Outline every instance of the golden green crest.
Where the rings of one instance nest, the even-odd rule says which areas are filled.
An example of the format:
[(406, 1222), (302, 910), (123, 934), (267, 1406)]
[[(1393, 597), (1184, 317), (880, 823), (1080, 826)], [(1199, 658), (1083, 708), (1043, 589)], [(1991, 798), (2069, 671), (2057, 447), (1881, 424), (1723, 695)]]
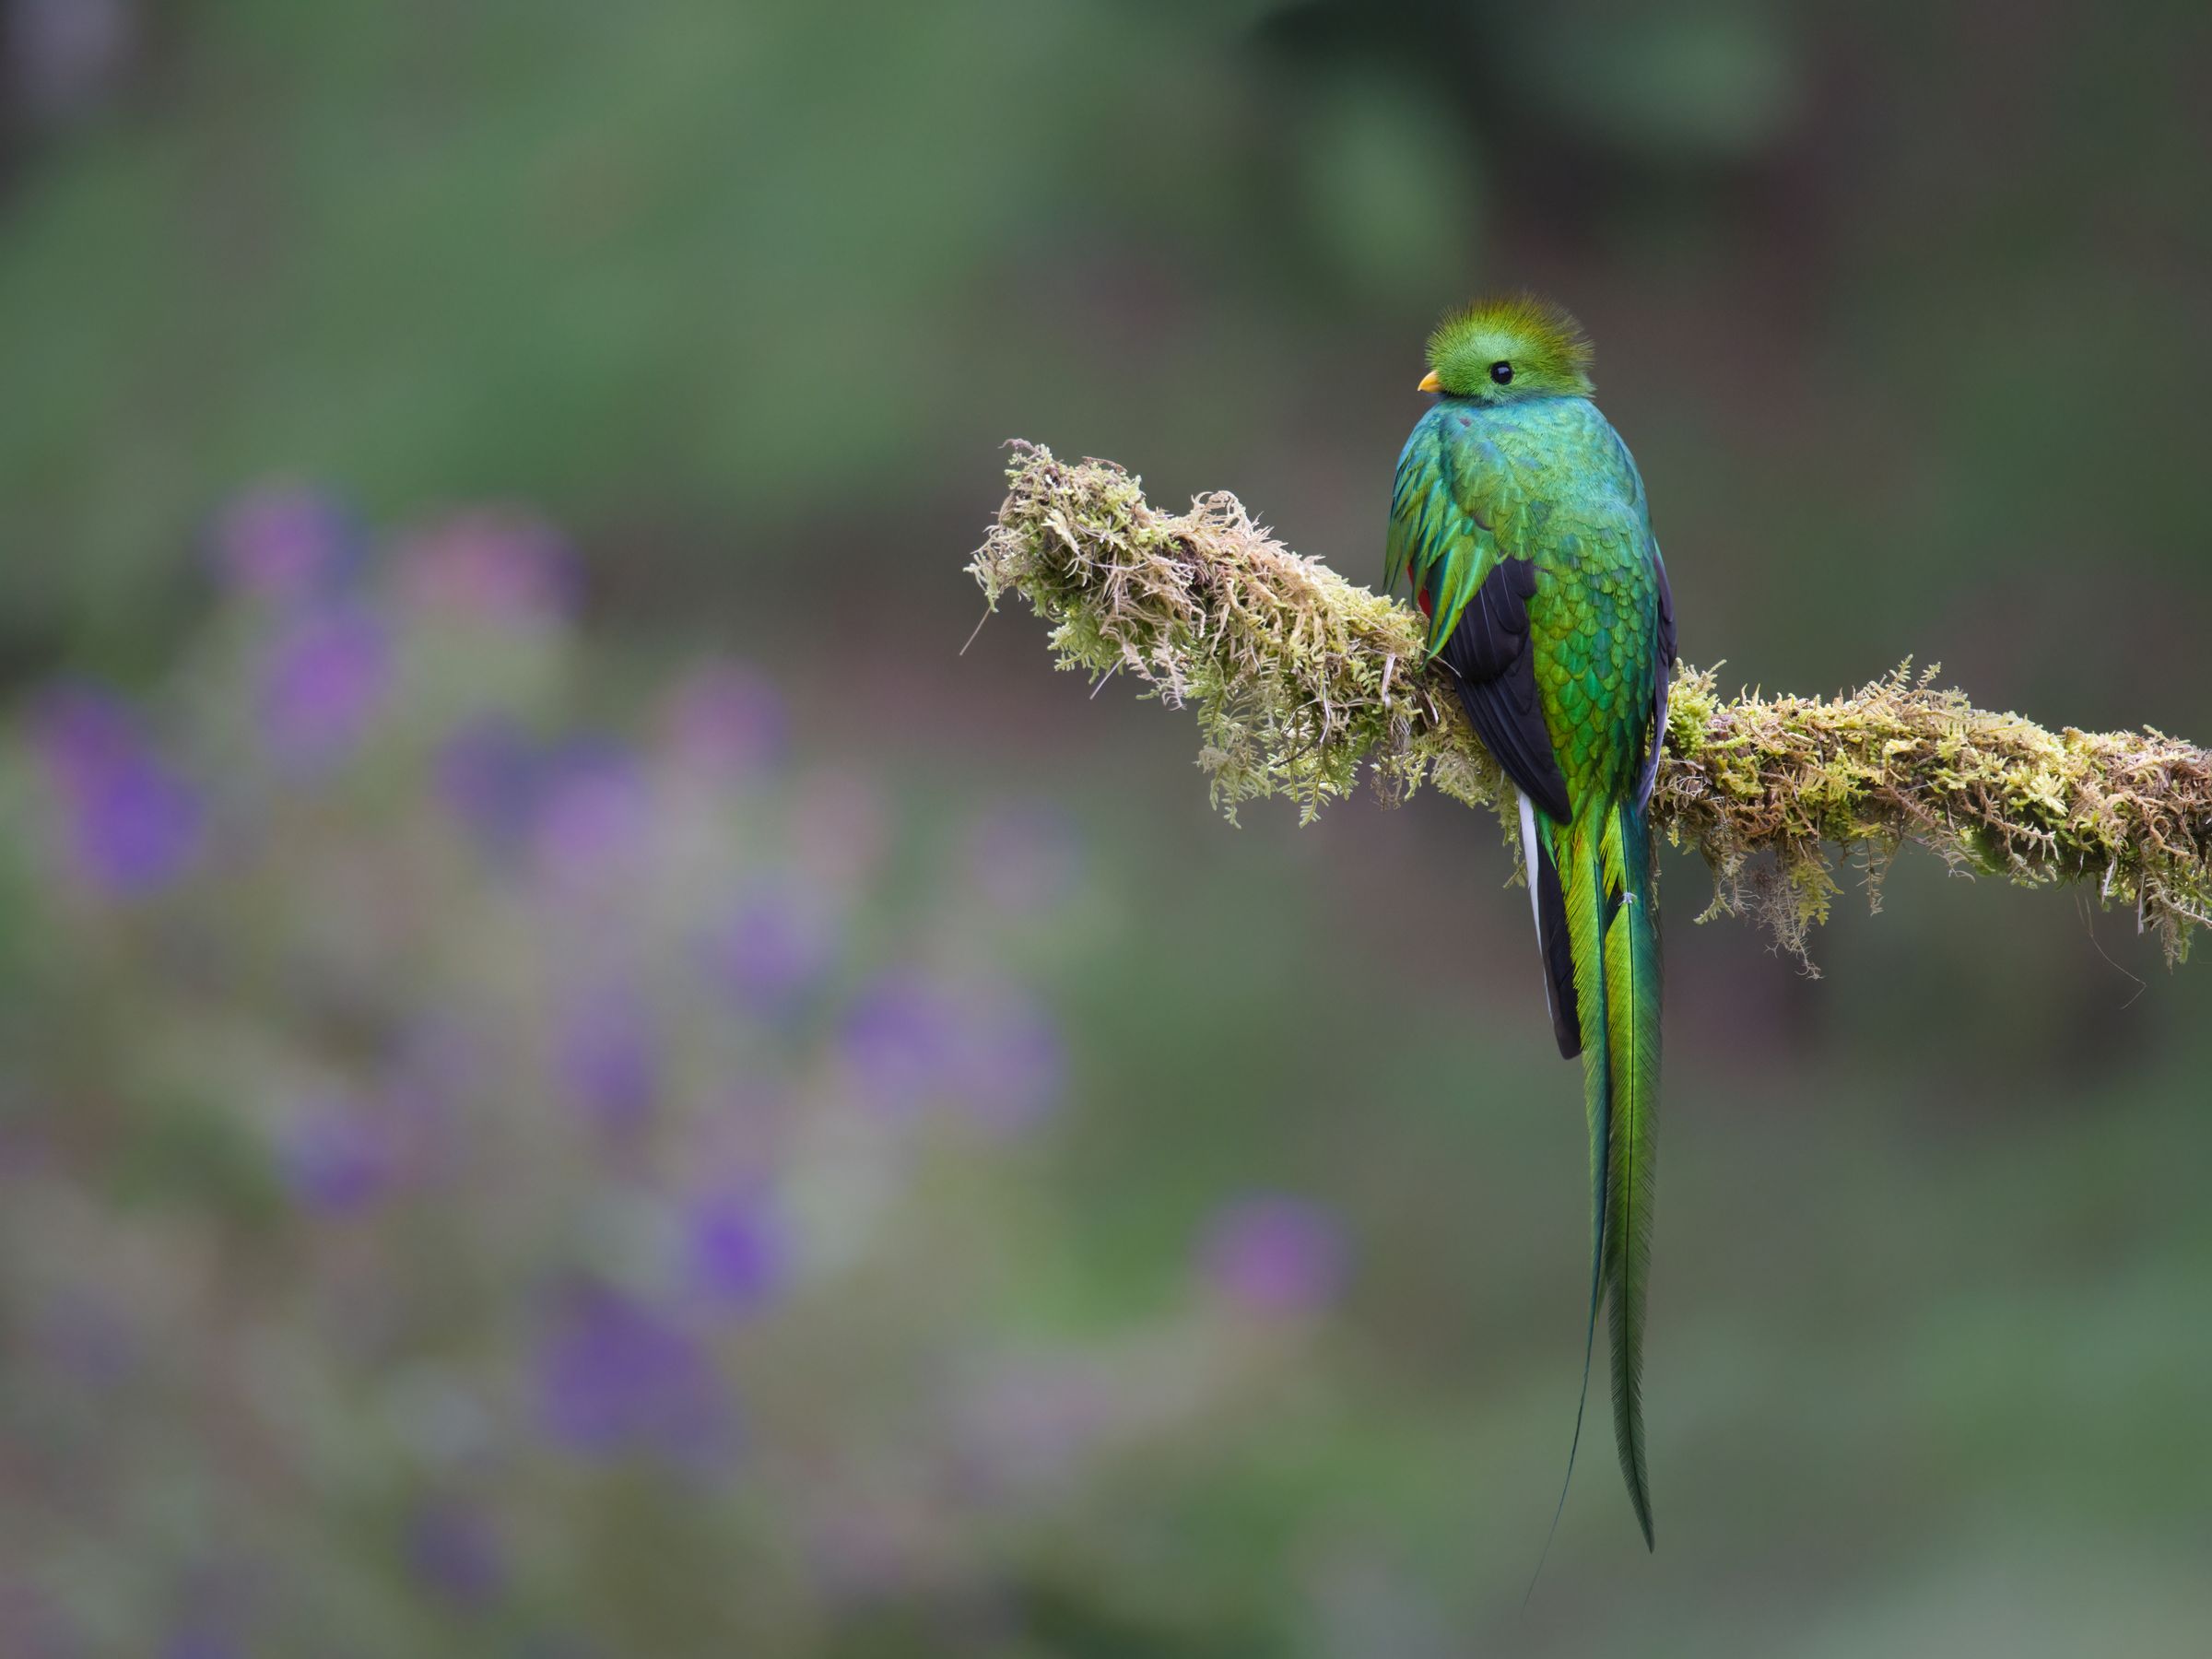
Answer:
[(1542, 396), (1588, 396), (1594, 389), (1587, 372), (1594, 357), (1593, 347), (1575, 319), (1562, 308), (1530, 293), (1483, 298), (1442, 320), (1426, 343), (1430, 372), (1421, 388), (1494, 404)]

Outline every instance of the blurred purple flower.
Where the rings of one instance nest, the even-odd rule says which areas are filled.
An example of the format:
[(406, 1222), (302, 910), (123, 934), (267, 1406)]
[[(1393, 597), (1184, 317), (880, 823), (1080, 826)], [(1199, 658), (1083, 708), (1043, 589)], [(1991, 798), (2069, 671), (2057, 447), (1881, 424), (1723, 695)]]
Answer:
[(153, 753), (130, 712), (117, 700), (93, 689), (71, 688), (50, 694), (33, 713), (34, 742), (51, 783), (66, 813), (69, 855), (77, 876), (95, 890), (117, 899), (141, 897), (166, 888), (186, 873), (201, 845), (205, 814), (197, 793)]
[(339, 1218), (356, 1214), (378, 1202), (388, 1192), (397, 1172), (391, 1148), (382, 1128), (359, 1103), (337, 1100), (313, 1102), (298, 1114), (282, 1135), (277, 1159), (286, 1187), (301, 1208), (324, 1217)]
[(989, 1128), (1006, 1130), (1024, 1126), (1055, 1103), (1065, 1083), (1065, 1053), (1056, 1028), (1041, 1004), (1012, 987), (941, 982), (908, 968), (882, 974), (854, 1003), (847, 1015), (840, 1041), (843, 1057), (862, 1093), (881, 1110), (908, 1111), (928, 1102), (950, 1103), (967, 1110)]
[(110, 773), (140, 762), (146, 756), (146, 742), (135, 713), (112, 694), (86, 686), (66, 686), (48, 692), (35, 706), (32, 716), (33, 739), (49, 771), (62, 787), (72, 790), (86, 788)]
[(577, 583), (574, 559), (565, 540), (548, 522), (524, 511), (484, 507), (458, 513), (411, 539), (399, 556), (399, 589), (411, 605), (427, 612), (443, 612), (474, 621), (512, 624), (538, 624), (560, 620), (572, 611)]
[(1072, 818), (1060, 808), (1041, 803), (1007, 803), (985, 814), (975, 824), (969, 842), (971, 876), (986, 897), (1004, 909), (1017, 911), (1041, 910), (1066, 898), (1080, 878), (1083, 862), (1081, 842)]
[(647, 1011), (638, 997), (627, 990), (603, 988), (571, 997), (558, 1038), (557, 1068), (568, 1091), (591, 1120), (604, 1131), (618, 1132), (635, 1127), (650, 1113), (660, 1091), (660, 1061), (657, 1043)]
[(912, 970), (895, 970), (882, 975), (854, 1001), (844, 1020), (840, 1044), (843, 1059), (870, 1103), (889, 1111), (911, 1111), (942, 1091), (955, 1050), (954, 1029), (957, 1017), (950, 996), (941, 988)]
[(735, 780), (764, 771), (782, 759), (786, 748), (788, 712), (782, 692), (764, 674), (735, 662), (714, 662), (694, 669), (679, 681), (668, 698), (663, 719), (667, 746), (679, 763), (716, 779)]
[(547, 759), (532, 831), (533, 848), (539, 869), (558, 885), (588, 885), (624, 868), (645, 843), (652, 826), (652, 800), (640, 767), (629, 750), (610, 741), (579, 740)]
[(159, 1651), (159, 1659), (244, 1659), (245, 1650), (232, 1636), (200, 1623), (193, 1623), (167, 1638)]
[(1241, 1307), (1262, 1313), (1290, 1314), (1318, 1311), (1335, 1299), (1347, 1273), (1347, 1250), (1340, 1228), (1326, 1211), (1305, 1200), (1284, 1195), (1264, 1195), (1241, 1200), (1223, 1208), (1208, 1226), (1199, 1253), (1202, 1274), (1216, 1290)]
[(498, 850), (525, 840), (539, 871), (558, 886), (589, 885), (627, 866), (651, 836), (653, 804), (642, 769), (631, 750), (611, 738), (579, 738), (548, 752), (509, 718), (488, 715), (465, 724), (445, 742), (436, 761), (437, 790), (444, 804), (488, 848)]
[(771, 1301), (783, 1280), (785, 1263), (783, 1240), (758, 1200), (744, 1194), (724, 1192), (710, 1195), (693, 1206), (687, 1222), (688, 1277), (698, 1297), (724, 1314), (744, 1315), (758, 1312)]
[(185, 874), (200, 845), (204, 814), (197, 794), (179, 777), (150, 759), (103, 776), (76, 797), (72, 805), (71, 848), (79, 875), (94, 888), (118, 898), (144, 897), (170, 886)]
[(704, 957), (707, 971), (741, 1006), (768, 1015), (785, 1011), (795, 998), (819, 982), (835, 963), (839, 944), (836, 928), (820, 903), (808, 903), (786, 888), (762, 891), (742, 900), (705, 941)]
[(716, 1461), (728, 1445), (733, 1427), (722, 1380), (707, 1350), (696, 1338), (660, 1312), (610, 1289), (594, 1287), (571, 1292), (539, 1344), (535, 1364), (538, 1413), (544, 1430), (555, 1442), (578, 1453), (598, 1455), (652, 1453), (687, 1463)]
[(531, 822), (540, 788), (543, 760), (530, 736), (510, 719), (488, 715), (464, 724), (441, 747), (435, 763), (437, 790), (442, 802), (481, 841), (495, 849), (511, 845), (522, 839)]
[(481, 1606), (495, 1599), (504, 1586), (507, 1571), (499, 1541), (488, 1519), (473, 1511), (442, 1501), (419, 1511), (409, 1523), (406, 1543), (407, 1565), (415, 1579), (441, 1599), (465, 1606)]
[(331, 591), (351, 574), (359, 560), (361, 535), (334, 499), (309, 488), (271, 484), (248, 492), (234, 503), (217, 526), (214, 538), (215, 559), (222, 580), (234, 590), (288, 603)]
[(392, 676), (392, 647), (382, 620), (362, 607), (346, 606), (303, 612), (274, 640), (261, 679), (261, 722), (265, 739), (277, 759), (297, 767), (316, 768), (340, 761), (362, 737), (385, 700)]

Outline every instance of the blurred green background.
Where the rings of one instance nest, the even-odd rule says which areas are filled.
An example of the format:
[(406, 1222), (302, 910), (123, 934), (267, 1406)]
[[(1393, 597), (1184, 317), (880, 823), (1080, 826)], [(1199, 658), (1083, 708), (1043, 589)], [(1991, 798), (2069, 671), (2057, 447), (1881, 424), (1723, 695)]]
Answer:
[(2042, 722), (2212, 734), (2203, 456), (2212, 441), (2212, 18), (2200, 5), (1319, 4), (981, 0), (930, 6), (452, 0), (5, 0), (0, 115), (0, 1648), (11, 1655), (690, 1655), (2201, 1654), (2212, 1638), (2211, 989), (2079, 896), (1955, 880), (1914, 855), (1816, 940), (1818, 980), (1703, 908), (1705, 872), (1672, 856), (1668, 1101), (1647, 1396), (1661, 1548), (1643, 1554), (1600, 1431), (1524, 1614), (1573, 1413), (1586, 1268), (1579, 1083), (1553, 1056), (1523, 904), (1493, 825), (1444, 802), (1213, 818), (1183, 719), (1052, 672), (1032, 622), (981, 609), (959, 568), (997, 502), (1005, 437), (1124, 461), (1161, 501), (1230, 487), (1296, 547), (1369, 580), (1428, 324), (1477, 288), (1532, 285), (1575, 308), (1598, 341), (1601, 399), (1643, 464), (1690, 659), (1766, 687), (1825, 691), (1915, 659)]

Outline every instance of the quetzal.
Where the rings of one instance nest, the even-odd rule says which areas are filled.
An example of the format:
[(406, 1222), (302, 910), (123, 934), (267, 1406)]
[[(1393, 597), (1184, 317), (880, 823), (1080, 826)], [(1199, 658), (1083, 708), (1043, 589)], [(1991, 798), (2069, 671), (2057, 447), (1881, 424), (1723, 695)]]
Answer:
[(1624, 1478), (1648, 1547), (1653, 1539), (1641, 1395), (1661, 1046), (1661, 965), (1648, 809), (1664, 732), (1675, 645), (1671, 598), (1640, 474), (1628, 448), (1592, 400), (1591, 346), (1568, 313), (1536, 298), (1518, 296), (1482, 300), (1443, 321), (1428, 341), (1429, 372), (1418, 388), (1440, 395), (1414, 428), (1398, 459), (1387, 544), (1387, 583), (1408, 578), (1427, 623), (1427, 653), (1449, 672), (1474, 728), (1517, 789), (1523, 847), (1554, 1028), (1561, 1054), (1583, 1060), (1594, 1196), (1593, 1272), (1583, 1388), (1585, 1403), (1599, 1310), (1608, 1311), (1615, 1426)]

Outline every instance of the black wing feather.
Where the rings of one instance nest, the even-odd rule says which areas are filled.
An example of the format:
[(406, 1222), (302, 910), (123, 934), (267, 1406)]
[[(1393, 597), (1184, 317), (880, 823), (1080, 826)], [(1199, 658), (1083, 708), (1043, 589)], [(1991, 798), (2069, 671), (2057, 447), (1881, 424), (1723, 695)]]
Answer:
[[(1536, 589), (1536, 568), (1529, 561), (1506, 556), (1495, 566), (1467, 605), (1439, 657), (1450, 670), (1474, 729), (1514, 784), (1550, 819), (1565, 824), (1573, 816), (1566, 781), (1557, 760), (1538, 695), (1527, 607)], [(1526, 873), (1536, 890), (1538, 935), (1550, 992), (1547, 1001), (1560, 1053), (1570, 1059), (1583, 1052), (1579, 1005), (1561, 881), (1546, 838), (1538, 835), (1535, 866)]]
[(1465, 607), (1439, 658), (1453, 672), (1463, 704), (1477, 733), (1512, 782), (1549, 817), (1559, 823), (1571, 821), (1573, 810), (1539, 702), (1526, 606), (1536, 589), (1536, 571), (1532, 561), (1508, 556), (1499, 560)]

